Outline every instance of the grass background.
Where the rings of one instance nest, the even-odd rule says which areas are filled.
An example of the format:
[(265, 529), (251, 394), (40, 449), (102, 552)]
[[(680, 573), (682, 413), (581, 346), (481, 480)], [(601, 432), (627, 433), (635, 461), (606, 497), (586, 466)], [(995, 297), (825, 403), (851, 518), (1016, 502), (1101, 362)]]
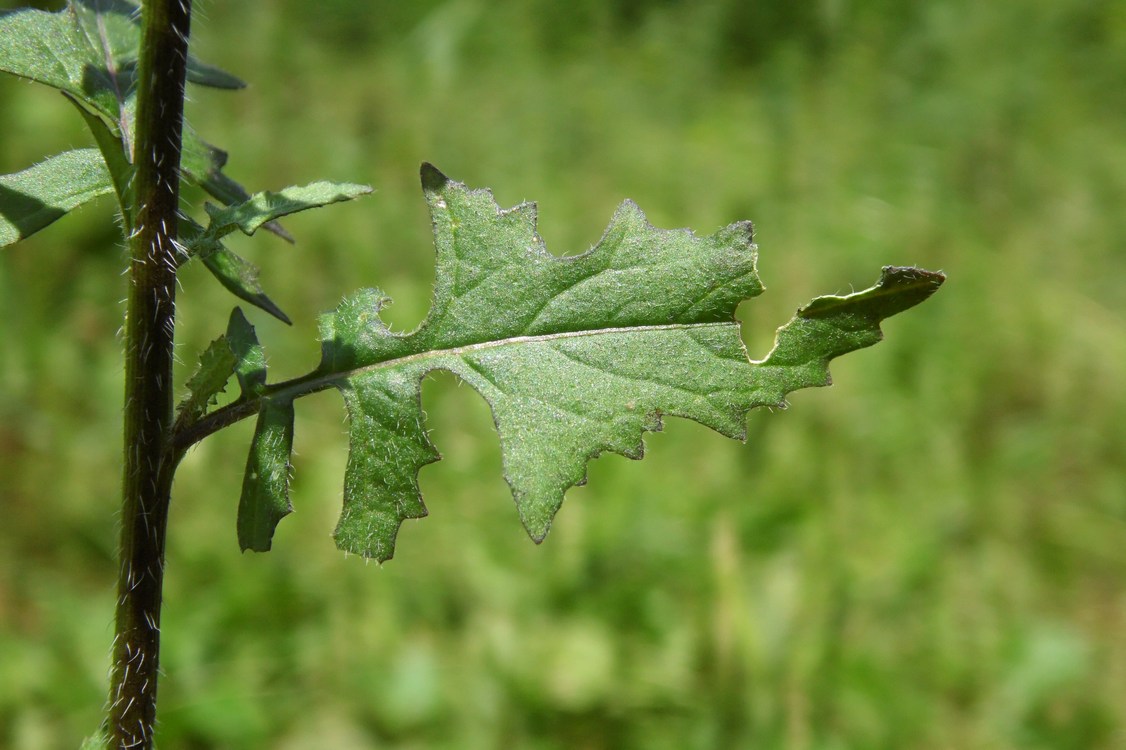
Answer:
[[(854, 2), (573, 0), (277, 3), (196, 3), (195, 52), (252, 82), (244, 93), (193, 92), (188, 116), (201, 135), (233, 153), (227, 172), (254, 190), (329, 178), (372, 183), (375, 196), (291, 219), (295, 248), (269, 237), (234, 241), (296, 324), (292, 330), (251, 312), (277, 379), (302, 373), (316, 362), (315, 317), (357, 286), (379, 285), (397, 300), (386, 316), (403, 330), (423, 319), (433, 278), (432, 249), (416, 171), (424, 159), (472, 186), (492, 186), (501, 205), (538, 200), (542, 235), (559, 255), (586, 250), (624, 197), (636, 199), (655, 225), (708, 232), (743, 217), (755, 220), (767, 294), (740, 310), (753, 356), (768, 350), (775, 327), (812, 296), (869, 286), (884, 263), (943, 268), (951, 279), (933, 301), (885, 324), (888, 341), (835, 363), (835, 388), (794, 394), (792, 411), (752, 414), (746, 447), (680, 420), (650, 438), (643, 464), (608, 456), (591, 463), (589, 486), (572, 490), (545, 545), (535, 547), (522, 532), (504, 482), (487, 406), (450, 377), (427, 381), (423, 399), (442, 461), (420, 475), (431, 517), (404, 525), (396, 558), (381, 568), (337, 553), (328, 537), (339, 509), (346, 444), (340, 399), (325, 393), (298, 403), (293, 516), (281, 523), (271, 555), (239, 555), (233, 524), (250, 425), (241, 424), (194, 449), (177, 475), (169, 539), (159, 745), (166, 748), (1052, 748), (1126, 748), (1126, 5), (1109, 0)], [(112, 620), (121, 400), (122, 251), (105, 201), (0, 254), (0, 748), (72, 748), (100, 721)], [(88, 142), (67, 103), (46, 89), (0, 80), (0, 172)], [(233, 300), (198, 267), (184, 272), (178, 338), (184, 378), (198, 351), (223, 328)]]

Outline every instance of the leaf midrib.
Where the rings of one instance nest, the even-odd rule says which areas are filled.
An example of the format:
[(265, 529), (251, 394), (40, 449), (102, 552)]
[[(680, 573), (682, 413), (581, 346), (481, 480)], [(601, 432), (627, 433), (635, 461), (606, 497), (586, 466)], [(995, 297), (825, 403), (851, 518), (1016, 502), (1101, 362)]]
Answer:
[[(502, 338), (444, 349), (434, 349), (385, 360), (341, 371), (326, 373), (315, 371), (306, 376), (267, 387), (263, 395), (270, 398), (292, 399), (334, 386), (338, 386), (351, 378), (382, 370), (388, 370), (429, 360), (438, 361), (447, 358), (459, 358), (477, 352), (509, 346), (557, 341), (575, 338), (627, 333), (644, 333), (679, 330), (694, 330), (738, 326), (737, 320), (716, 322), (665, 324), (645, 326), (614, 327)], [(402, 337), (406, 339), (414, 337), (418, 332)], [(440, 365), (435, 365), (432, 369), (438, 369)]]

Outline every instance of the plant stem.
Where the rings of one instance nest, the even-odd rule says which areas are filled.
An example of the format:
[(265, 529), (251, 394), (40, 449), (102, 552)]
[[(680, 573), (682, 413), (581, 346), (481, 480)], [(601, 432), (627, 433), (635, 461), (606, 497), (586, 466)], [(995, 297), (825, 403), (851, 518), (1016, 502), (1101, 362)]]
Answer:
[(135, 148), (135, 228), (130, 239), (130, 283), (125, 334), (125, 373), (123, 510), (119, 554), (118, 596), (107, 727), (110, 748), (151, 748), (155, 718), (165, 538), (172, 478), (180, 454), (172, 446), (173, 385), (172, 378), (177, 252), (176, 247), (185, 74), (191, 11), (191, 0), (146, 0), (143, 5), (142, 43), (139, 64)]

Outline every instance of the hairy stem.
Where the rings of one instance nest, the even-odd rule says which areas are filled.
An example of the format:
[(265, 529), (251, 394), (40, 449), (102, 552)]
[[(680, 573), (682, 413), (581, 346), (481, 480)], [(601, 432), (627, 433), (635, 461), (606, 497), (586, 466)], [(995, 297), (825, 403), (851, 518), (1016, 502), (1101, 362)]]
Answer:
[(173, 383), (172, 378), (177, 252), (176, 246), (185, 73), (191, 10), (191, 0), (146, 0), (143, 5), (143, 27), (138, 79), (135, 149), (135, 228), (130, 239), (129, 293), (125, 334), (125, 374), (123, 511), (119, 553), (118, 597), (109, 702), (106, 728), (111, 749), (151, 748), (156, 708), (160, 621), (166, 526), (173, 473), (180, 454), (172, 446)]

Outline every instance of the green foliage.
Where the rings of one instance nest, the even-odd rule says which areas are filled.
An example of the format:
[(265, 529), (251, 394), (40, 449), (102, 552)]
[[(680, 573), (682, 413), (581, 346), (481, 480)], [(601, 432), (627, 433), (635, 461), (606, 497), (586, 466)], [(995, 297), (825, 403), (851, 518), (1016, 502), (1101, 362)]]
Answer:
[[(850, 297), (817, 299), (782, 329), (774, 351), (761, 364), (748, 361), (733, 314), (738, 303), (761, 293), (750, 223), (734, 224), (707, 238), (654, 229), (634, 203), (623, 203), (597, 247), (578, 257), (554, 259), (538, 237), (533, 203), (502, 212), (487, 191), (470, 191), (427, 164), (421, 174), (438, 248), (437, 282), (430, 316), (412, 335), (394, 335), (378, 317), (386, 298), (379, 290), (362, 290), (321, 321), (323, 361), (311, 376), (273, 389), (264, 388), (264, 360), (250, 378), (240, 369), (244, 403), (256, 407), (258, 418), (239, 505), (239, 540), (243, 549), (268, 550), (276, 523), (291, 511), (288, 494), (295, 397), (333, 385), (343, 392), (350, 417), (350, 452), (337, 543), (342, 549), (380, 560), (390, 559), (401, 521), (427, 514), (417, 487), (417, 471), (440, 458), (422, 426), (420, 382), (436, 368), (454, 372), (489, 401), (502, 443), (505, 472), (524, 526), (535, 541), (543, 540), (568, 488), (585, 481), (587, 461), (607, 450), (640, 459), (643, 431), (660, 430), (663, 414), (691, 418), (733, 438), (744, 437), (746, 412), (760, 405), (781, 406), (790, 390), (828, 384), (828, 359), (878, 341), (880, 320), (923, 300), (941, 284), (942, 275), (908, 269), (887, 269), (877, 287)], [(17, 11), (0, 18), (0, 37), (16, 43), (0, 59), (0, 69), (61, 89), (78, 107), (102, 151), (70, 152), (5, 180), (13, 198), (3, 204), (13, 242), (95, 196), (115, 190), (128, 231), (136, 208), (129, 202), (138, 18), (130, 4), (73, 0), (62, 12)], [(220, 172), (227, 156), (184, 130), (183, 167), (225, 206), (207, 206), (208, 226), (187, 219), (182, 235), (184, 261), (197, 256), (227, 290), (289, 324), (290, 320), (260, 287), (258, 269), (225, 247), (222, 239), (238, 229), (249, 236), (283, 216), (367, 194), (368, 186), (324, 182), (251, 196)], [(227, 335), (208, 347), (179, 412), (178, 427), (189, 429), (205, 417), (228, 378), (262, 351), (251, 329), (236, 309)], [(219, 88), (239, 88), (241, 81), (192, 59), (190, 81)]]
[[(78, 206), (106, 193), (116, 192), (127, 235), (136, 209), (131, 195), (137, 64), (140, 32), (139, 8), (126, 0), (70, 0), (64, 10), (53, 13), (25, 8), (0, 15), (0, 70), (58, 89), (78, 108), (102, 154), (89, 148), (58, 155), (22, 172), (0, 177), (0, 248), (32, 234)], [(323, 182), (253, 196), (222, 172), (228, 154), (200, 139), (191, 128), (184, 128), (180, 171), (188, 181), (199, 185), (225, 208), (208, 207), (211, 220), (206, 230), (189, 219), (182, 231), (182, 240), (227, 290), (289, 324), (289, 319), (262, 289), (257, 268), (222, 245), (219, 239), (237, 229), (252, 235), (261, 225), (288, 239), (275, 219), (288, 214), (352, 198), (371, 192), (367, 186)], [(188, 82), (220, 89), (239, 89), (245, 85), (236, 77), (189, 57)]]
[(87, 148), (62, 153), (19, 173), (0, 176), (0, 247), (12, 244), (47, 226), (73, 209), (97, 197), (113, 191), (113, 186), (103, 160), (97, 150)]
[[(139, 7), (127, 0), (69, 0), (66, 9), (54, 13), (30, 9), (15, 10), (0, 17), (0, 70), (58, 89), (104, 120), (120, 141), (126, 154), (131, 156), (140, 24)], [(245, 191), (220, 173), (227, 156), (188, 131), (184, 136), (183, 168), (187, 176), (217, 198), (229, 203), (246, 197)], [(188, 81), (202, 86), (225, 89), (239, 88), (245, 85), (233, 76), (189, 57)]]
[(372, 192), (369, 186), (341, 183), (319, 182), (307, 186), (286, 188), (278, 193), (264, 192), (256, 194), (239, 203), (223, 208), (217, 208), (209, 204), (206, 208), (210, 221), (206, 229), (191, 221), (182, 236), (189, 256), (197, 256), (221, 283), (236, 296), (266, 311), (287, 324), (291, 321), (266, 295), (258, 280), (258, 269), (222, 245), (221, 238), (237, 230), (251, 236), (261, 227), (276, 226), (275, 220), (283, 216), (337, 202), (349, 200)]
[[(814, 292), (863, 287), (883, 260), (951, 271), (938, 299), (886, 323), (887, 342), (834, 363), (835, 388), (796, 393), (788, 413), (752, 413), (746, 447), (680, 419), (646, 439), (650, 459), (641, 464), (609, 456), (590, 464), (590, 487), (573, 489), (544, 546), (527, 545), (507, 496), (487, 405), (453, 377), (437, 374), (422, 386), (430, 437), (446, 458), (419, 475), (433, 519), (403, 526), (396, 563), (378, 570), (338, 554), (327, 538), (337, 518), (346, 445), (335, 393), (299, 402), (292, 495), (298, 516), (279, 526), (274, 557), (239, 555), (233, 516), (252, 423), (218, 433), (188, 453), (178, 473), (166, 586), (160, 748), (476, 747), (680, 750), (686, 747), (1118, 750), (1126, 718), (1124, 503), (1126, 499), (1126, 341), (1121, 280), (1126, 272), (1126, 85), (1121, 3), (1074, 1), (816, 4), (829, 47), (817, 66), (775, 28), (726, 25), (716, 8), (755, 13), (746, 2), (669, 3), (539, 0), (505, 4), (360, 0), (200, 3), (195, 53), (254, 80), (247, 95), (194, 94), (188, 116), (232, 151), (231, 172), (263, 188), (330, 174), (369, 181), (381, 190), (363, 205), (293, 217), (299, 247), (231, 238), (230, 248), (269, 266), (268, 288), (296, 322), (293, 334), (243, 304), (270, 352), (271, 378), (288, 378), (309, 362), (316, 313), (356, 286), (375, 283), (396, 299), (382, 314), (394, 328), (414, 329), (428, 305), (434, 267), (413, 172), (424, 157), (471, 185), (491, 185), (505, 207), (535, 197), (549, 248), (579, 252), (591, 244), (625, 194), (635, 198), (655, 225), (712, 231), (738, 217), (754, 217), (766, 292), (739, 311), (753, 356), (770, 349), (772, 329)], [(0, 256), (0, 746), (14, 750), (75, 747), (96, 722), (104, 694), (113, 498), (118, 456), (107, 444), (120, 420), (119, 310), (121, 261), (99, 204)], [(6, 172), (81, 143), (46, 92), (0, 78)], [(190, 265), (183, 275), (180, 383), (227, 320), (230, 294)], [(712, 52), (734, 32), (773, 39), (776, 54), (762, 66), (729, 69)], [(633, 10), (611, 34), (599, 25), (607, 7)]]
[(926, 299), (943, 282), (943, 275), (912, 269), (886, 269), (877, 286), (851, 296), (817, 298), (779, 331), (777, 344), (763, 362), (749, 362), (733, 314), (738, 303), (761, 293), (750, 223), (734, 224), (708, 237), (652, 228), (636, 204), (624, 202), (596, 247), (580, 256), (554, 258), (537, 233), (535, 204), (501, 211), (489, 191), (471, 190), (424, 164), (421, 181), (431, 213), (437, 250), (437, 277), (430, 315), (414, 333), (394, 334), (378, 316), (388, 299), (377, 289), (353, 294), (321, 322), (322, 362), (312, 376), (266, 391), (239, 504), (242, 548), (268, 550), (274, 524), (289, 511), (287, 479), (293, 427), (292, 399), (330, 384), (342, 391), (350, 418), (350, 450), (337, 543), (344, 550), (383, 561), (391, 557), (401, 521), (427, 514), (416, 483), (419, 469), (440, 459), (422, 424), (420, 381), (437, 368), (453, 372), (488, 400), (501, 441), (505, 473), (525, 528), (535, 541), (543, 540), (568, 488), (585, 481), (587, 460), (609, 450), (638, 460), (643, 455), (642, 432), (660, 430), (663, 415), (691, 418), (729, 437), (743, 439), (747, 411), (758, 406), (784, 406), (789, 391), (829, 383), (827, 363), (832, 358), (880, 340), (879, 321)]
[[(272, 388), (265, 387), (265, 362), (253, 330), (236, 309), (227, 333), (205, 351), (179, 410), (177, 427), (185, 431), (203, 420), (236, 369), (244, 392), (239, 404), (253, 406), (258, 414), (239, 507), (238, 536), (243, 549), (268, 550), (277, 522), (291, 511), (288, 494), (295, 397), (333, 385), (343, 393), (350, 417), (350, 452), (337, 543), (344, 550), (385, 561), (391, 557), (401, 521), (427, 514), (417, 487), (418, 470), (439, 459), (422, 423), (420, 383), (436, 368), (452, 371), (489, 401), (500, 436), (505, 470), (522, 522), (534, 540), (543, 540), (568, 488), (585, 482), (587, 461), (607, 450), (640, 459), (643, 431), (660, 430), (662, 415), (688, 417), (732, 438), (744, 437), (746, 412), (758, 406), (783, 406), (787, 392), (828, 383), (828, 359), (880, 340), (879, 321), (928, 297), (944, 277), (913, 269), (887, 269), (876, 288), (852, 296), (816, 300), (780, 331), (776, 347), (762, 363), (748, 361), (733, 314), (738, 303), (761, 293), (750, 223), (734, 224), (707, 238), (652, 228), (635, 203), (623, 203), (597, 247), (582, 255), (558, 260), (547, 252), (537, 232), (533, 203), (502, 212), (487, 191), (471, 191), (425, 164), (421, 179), (432, 217), (438, 253), (437, 280), (430, 317), (411, 335), (393, 334), (378, 316), (387, 299), (380, 290), (362, 290), (321, 321), (322, 362), (311, 376)], [(135, 210), (130, 193), (138, 27), (136, 8), (125, 2), (73, 0), (61, 13), (20, 10), (0, 17), (0, 39), (8, 40), (0, 69), (60, 89), (78, 106), (100, 149), (69, 152), (5, 180), (0, 237), (14, 242), (94, 197), (115, 190), (128, 232)], [(208, 225), (188, 219), (181, 235), (184, 261), (197, 256), (228, 291), (289, 324), (290, 320), (260, 287), (257, 269), (224, 246), (222, 239), (237, 230), (249, 235), (289, 214), (369, 194), (368, 186), (322, 182), (252, 196), (220, 173), (227, 156), (186, 131), (184, 135), (183, 170), (225, 205), (207, 205)], [(240, 88), (240, 80), (192, 59), (189, 81), (218, 88)]]
[[(186, 383), (188, 394), (178, 407), (178, 422), (186, 426), (194, 423), (208, 411), (209, 407), (216, 404), (217, 396), (224, 391), (227, 383), (240, 363), (238, 358), (225, 335), (213, 341), (200, 356), (200, 362), (198, 370)], [(237, 308), (235, 314), (242, 316)]]

